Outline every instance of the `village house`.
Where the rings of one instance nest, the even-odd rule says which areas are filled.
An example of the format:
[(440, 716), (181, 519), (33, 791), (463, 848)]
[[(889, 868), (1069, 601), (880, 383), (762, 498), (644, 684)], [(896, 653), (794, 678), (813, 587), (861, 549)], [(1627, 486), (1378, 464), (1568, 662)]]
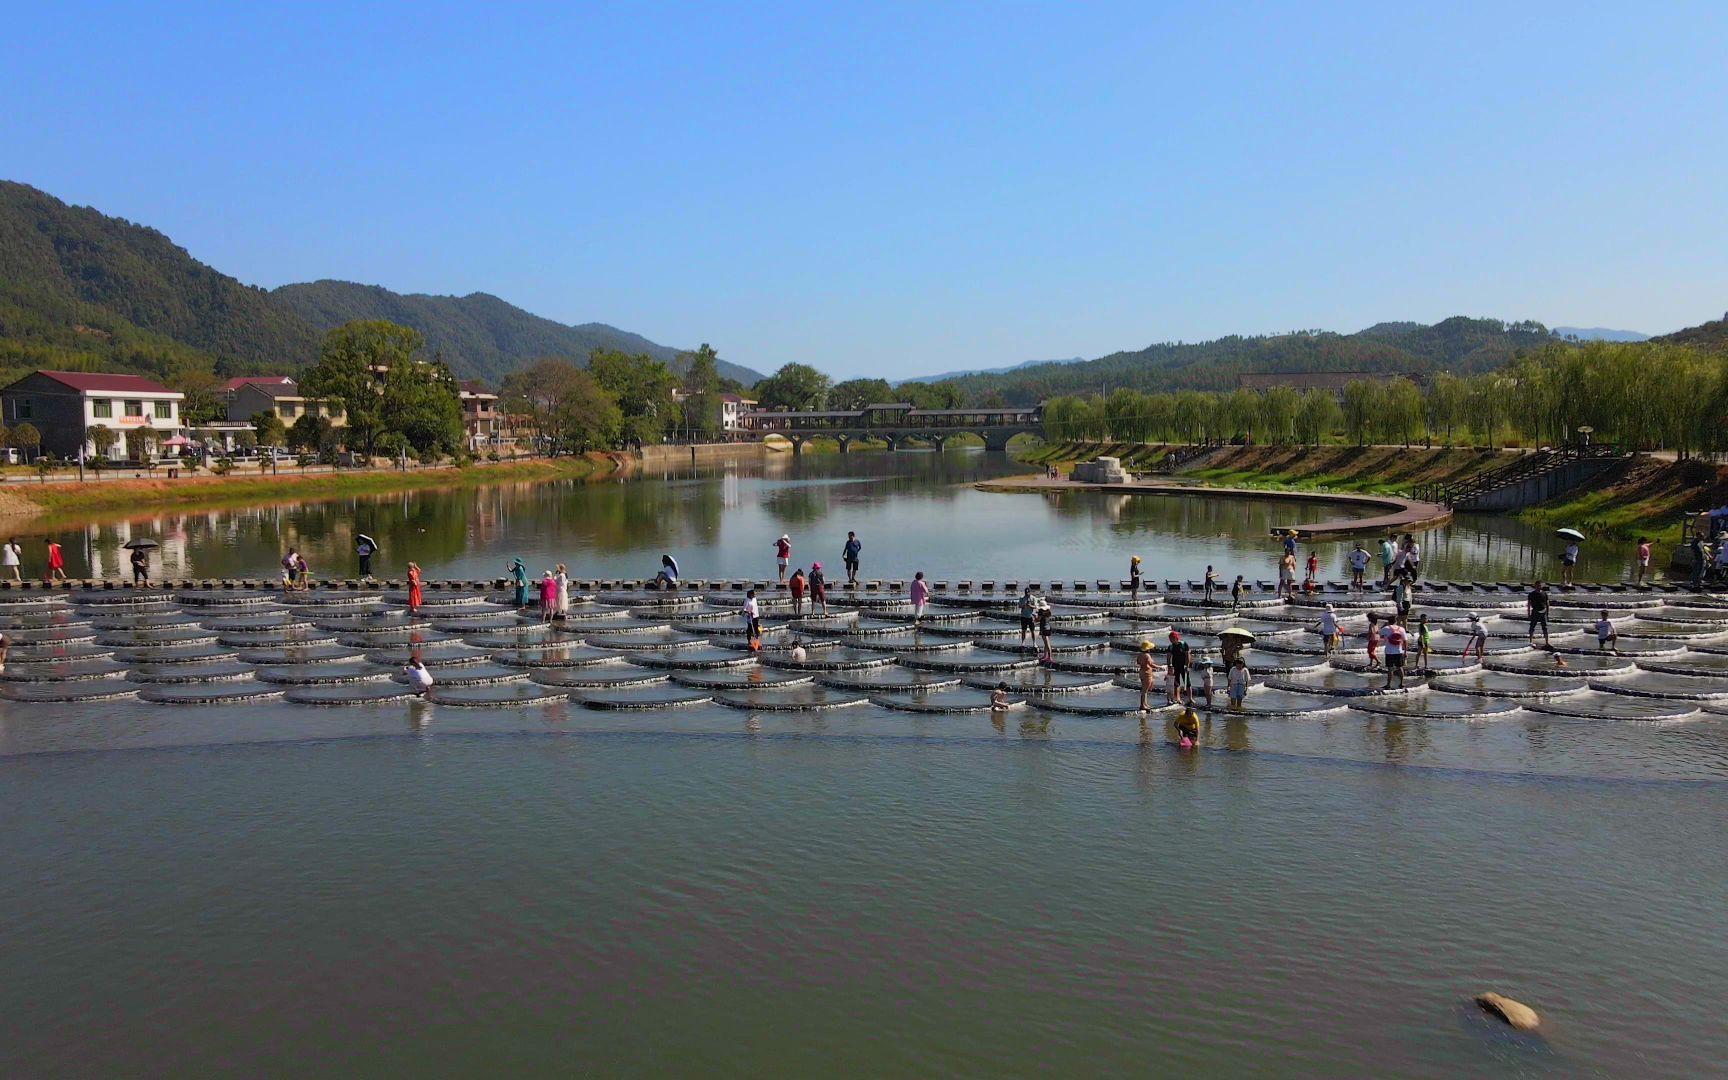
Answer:
[(175, 452), (188, 444), (180, 414), (185, 395), (150, 379), (135, 375), (38, 370), (0, 389), (0, 411), (8, 428), (28, 422), (41, 433), (40, 452), (70, 459), (98, 456), (93, 432), (102, 428), (114, 432), (114, 441), (105, 456), (145, 461), (164, 451)]

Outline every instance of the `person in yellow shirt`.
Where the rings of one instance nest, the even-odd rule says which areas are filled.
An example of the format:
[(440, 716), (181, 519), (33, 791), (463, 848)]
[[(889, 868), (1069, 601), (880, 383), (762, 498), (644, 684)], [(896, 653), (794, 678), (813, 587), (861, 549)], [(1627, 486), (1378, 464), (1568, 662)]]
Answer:
[(1192, 705), (1188, 704), (1175, 721), (1175, 729), (1180, 739), (1185, 744), (1183, 748), (1197, 747), (1199, 740), (1199, 718)]

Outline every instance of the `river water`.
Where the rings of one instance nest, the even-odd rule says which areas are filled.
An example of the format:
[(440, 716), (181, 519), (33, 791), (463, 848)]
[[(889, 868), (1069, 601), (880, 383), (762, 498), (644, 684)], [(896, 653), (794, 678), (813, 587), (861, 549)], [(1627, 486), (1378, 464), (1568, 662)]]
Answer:
[[(976, 491), (974, 482), (1028, 471), (1002, 454), (908, 452), (794, 456), (782, 454), (725, 468), (618, 481), (523, 484), (217, 511), (173, 512), (89, 524), (54, 521), (19, 532), (29, 568), (44, 536), (61, 541), (71, 576), (128, 576), (126, 541), (148, 535), (164, 545), (154, 567), (172, 577), (275, 577), (282, 553), (292, 545), (307, 557), (315, 578), (355, 575), (354, 536), (367, 532), (383, 546), (374, 570), (400, 576), (407, 560), (417, 561), (432, 579), (502, 577), (509, 559), (521, 555), (535, 575), (563, 561), (577, 577), (653, 577), (662, 552), (674, 554), (687, 578), (773, 577), (773, 540), (789, 534), (799, 566), (816, 560), (835, 570), (847, 531), (856, 531), (864, 544), (864, 577), (906, 577), (920, 568), (935, 580), (1125, 578), (1130, 555), (1143, 556), (1148, 579), (1198, 579), (1211, 564), (1224, 578), (1275, 579), (1277, 549), (1266, 540), (1271, 527), (1327, 519), (1376, 516), (1379, 510), (1343, 505), (1308, 505), (1215, 496), (1142, 497), (1093, 493), (1009, 494)], [(1464, 580), (1512, 580), (1552, 572), (1560, 545), (1544, 530), (1479, 515), (1422, 534), (1426, 576)], [(1628, 549), (1590, 544), (1581, 559), (1580, 578), (1612, 579), (1626, 574)], [(1327, 577), (1347, 578), (1346, 543), (1313, 544)]]
[[(0, 1075), (597, 1072), (635, 1074), (1005, 1074), (1698, 1076), (1716, 1072), (1728, 1049), (1717, 1005), (1726, 990), (1728, 729), (1718, 714), (1670, 724), (1578, 719), (1520, 711), (1482, 720), (1409, 718), (1343, 709), (1300, 720), (1207, 718), (1199, 755), (1174, 751), (1164, 721), (1038, 713), (919, 715), (870, 706), (801, 714), (700, 707), (605, 713), (561, 701), (532, 707), (448, 708), (417, 701), (323, 710), (277, 700), (191, 708), (128, 700), (49, 705), (0, 700), (0, 788), (9, 854), (0, 885), (0, 986), (6, 987)], [(191, 573), (264, 573), (285, 540), (339, 564), (356, 525), (443, 577), (489, 575), (512, 554), (594, 575), (644, 574), (666, 548), (700, 576), (762, 576), (779, 532), (792, 533), (800, 563), (859, 530), (869, 574), (1112, 576), (1137, 552), (1159, 577), (1271, 565), (1263, 537), (1291, 508), (1212, 500), (1121, 500), (980, 494), (968, 482), (1012, 467), (979, 454), (821, 457), (629, 484), (561, 485), (190, 516), (93, 528), (88, 552), (102, 560), (129, 530), (155, 529)], [(1470, 522), (1427, 538), (1439, 577), (1506, 576), (1545, 541)], [(1544, 1014), (1544, 1037), (1513, 1036), (1467, 1004), (1488, 988), (1525, 1000)]]

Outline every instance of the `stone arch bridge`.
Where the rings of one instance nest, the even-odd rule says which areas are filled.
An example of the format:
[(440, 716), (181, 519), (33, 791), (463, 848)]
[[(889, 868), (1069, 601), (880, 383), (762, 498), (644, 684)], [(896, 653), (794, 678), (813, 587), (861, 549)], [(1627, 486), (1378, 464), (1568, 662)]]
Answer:
[(836, 439), (843, 454), (853, 441), (864, 438), (885, 441), (890, 450), (898, 450), (907, 440), (921, 441), (941, 450), (949, 436), (968, 434), (982, 438), (988, 451), (1004, 451), (1012, 437), (1021, 434), (1044, 434), (1042, 405), (999, 409), (918, 409), (907, 403), (874, 404), (855, 411), (751, 411), (741, 416), (742, 429), (761, 439), (774, 434), (788, 439), (798, 454), (806, 441), (819, 436)]

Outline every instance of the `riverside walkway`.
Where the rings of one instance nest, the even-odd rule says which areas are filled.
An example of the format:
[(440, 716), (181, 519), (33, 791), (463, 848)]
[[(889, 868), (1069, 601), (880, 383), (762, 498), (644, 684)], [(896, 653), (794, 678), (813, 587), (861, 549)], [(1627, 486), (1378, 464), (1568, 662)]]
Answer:
[[(714, 707), (750, 712), (799, 712), (856, 708), (931, 714), (989, 713), (991, 689), (1006, 682), (1015, 709), (1050, 718), (1115, 717), (1137, 713), (1136, 657), (1144, 641), (1162, 651), (1173, 630), (1192, 642), (1198, 665), (1218, 667), (1217, 632), (1235, 626), (1256, 636), (1247, 656), (1255, 685), (1237, 716), (1292, 720), (1352, 710), (1372, 715), (1471, 721), (1529, 713), (1594, 720), (1679, 721), (1728, 711), (1728, 602), (1671, 586), (1641, 590), (1604, 584), (1555, 591), (1547, 647), (1531, 647), (1525, 636), (1522, 587), (1516, 583), (1422, 583), (1415, 609), (1429, 617), (1435, 649), (1426, 673), (1412, 668), (1406, 689), (1384, 694), (1361, 645), (1369, 612), (1390, 614), (1387, 596), (1338, 588), (1290, 602), (1257, 590), (1238, 612), (1178, 581), (1134, 597), (1108, 581), (1046, 582), (1052, 605), (1050, 660), (1019, 640), (1017, 582), (937, 582), (930, 610), (915, 625), (903, 582), (877, 581), (843, 593), (824, 615), (794, 612), (785, 592), (765, 587), (763, 649), (749, 649), (739, 611), (744, 581), (690, 583), (678, 592), (654, 592), (617, 581), (582, 581), (567, 618), (553, 623), (510, 605), (498, 582), (431, 582), (421, 612), (410, 614), (400, 587), (345, 582), (287, 594), (252, 582), (212, 582), (143, 589), (107, 582), (0, 589), (0, 625), (13, 645), (0, 680), (0, 718), (22, 701), (35, 722), (52, 723), (62, 708), (129, 699), (160, 705), (221, 705), (280, 699), (297, 706), (378, 707), (415, 698), (401, 667), (419, 655), (438, 680), (426, 700), (440, 706), (515, 709), (558, 703), (608, 711)], [(1342, 650), (1328, 658), (1314, 622), (1330, 602), (1347, 634)], [(1593, 625), (1604, 607), (1617, 624), (1620, 656), (1598, 654)], [(1462, 659), (1471, 612), (1489, 633), (1486, 659)]]
[(1454, 516), (1449, 506), (1400, 496), (1285, 491), (1244, 488), (1210, 487), (1167, 481), (1135, 481), (1123, 483), (1096, 483), (1031, 474), (977, 482), (974, 487), (984, 491), (1020, 493), (1083, 491), (1151, 496), (1246, 497), (1262, 500), (1314, 504), (1363, 506), (1385, 511), (1376, 516), (1295, 523), (1272, 530), (1281, 534), (1286, 528), (1295, 530), (1301, 539), (1329, 539), (1360, 535), (1413, 531), (1447, 523)]

